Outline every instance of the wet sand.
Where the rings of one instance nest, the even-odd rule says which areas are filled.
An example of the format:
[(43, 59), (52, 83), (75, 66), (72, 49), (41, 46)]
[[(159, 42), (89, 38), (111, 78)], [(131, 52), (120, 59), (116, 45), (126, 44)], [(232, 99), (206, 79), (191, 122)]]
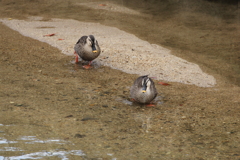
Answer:
[[(217, 79), (217, 83), (214, 87), (206, 88), (172, 82), (167, 86), (157, 85), (157, 89), (162, 97), (156, 107), (150, 108), (136, 104), (130, 105), (124, 102), (129, 99), (129, 89), (133, 81), (138, 75), (129, 74), (103, 66), (89, 70), (83, 70), (81, 66), (72, 64), (73, 57), (62, 54), (60, 50), (47, 44), (22, 35), (0, 23), (0, 58), (1, 86), (0, 99), (1, 103), (0, 122), (0, 136), (12, 141), (16, 140), (21, 136), (34, 136), (43, 140), (57, 138), (65, 141), (62, 145), (47, 144), (37, 144), (30, 146), (24, 143), (11, 144), (11, 142), (0, 146), (17, 147), (24, 151), (18, 152), (6, 152), (1, 148), (1, 156), (8, 157), (40, 151), (49, 151), (62, 150), (66, 151), (81, 150), (86, 154), (81, 159), (94, 159), (98, 158), (109, 159), (115, 158), (121, 159), (209, 159), (209, 157), (217, 159), (239, 159), (239, 123), (240, 87), (231, 83), (223, 76), (216, 72), (211, 74)], [(20, 18), (12, 11), (11, 18)], [(70, 158), (80, 159), (79, 156), (70, 156)], [(3, 18), (9, 18), (9, 16), (4, 16)]]

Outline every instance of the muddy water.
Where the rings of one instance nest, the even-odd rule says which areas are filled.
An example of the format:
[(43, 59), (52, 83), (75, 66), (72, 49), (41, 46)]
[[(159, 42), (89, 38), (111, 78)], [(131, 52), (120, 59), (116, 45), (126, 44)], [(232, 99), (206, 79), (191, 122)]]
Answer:
[(102, 67), (90, 70), (83, 70), (80, 66), (69, 63), (74, 59), (64, 55), (58, 50), (44, 43), (25, 37), (1, 24), (0, 25), (0, 66), (1, 70), (0, 115), (0, 159), (31, 159), (35, 158), (50, 159), (239, 159), (239, 145), (240, 89), (238, 85), (239, 81), (239, 33), (238, 11), (235, 4), (224, 4), (201, 1), (197, 3), (190, 1), (179, 2), (175, 1), (151, 3), (128, 1), (119, 1), (118, 3), (141, 12), (145, 16), (132, 15), (104, 10), (95, 10), (91, 8), (75, 5), (75, 1), (47, 1), (43, 2), (27, 1), (1, 1), (0, 14), (2, 18), (25, 18), (30, 15), (39, 16), (44, 16), (46, 20), (50, 18), (71, 18), (83, 21), (97, 22), (116, 27), (132, 33), (145, 40), (166, 46), (175, 51), (176, 55), (200, 65), (203, 70), (213, 75), (217, 80), (218, 84), (212, 88), (204, 88), (176, 83), (166, 86), (156, 85), (160, 97), (156, 107), (149, 108), (138, 104), (132, 104), (129, 100), (129, 88), (136, 77), (107, 67)]
[[(118, 1), (118, 3), (129, 7), (139, 11), (144, 14), (150, 15), (150, 17), (144, 18), (142, 20), (138, 20), (138, 18), (132, 20), (135, 26), (134, 30), (128, 27), (130, 26), (122, 27), (125, 29), (129, 28), (128, 30), (134, 33), (143, 39), (145, 39), (153, 43), (157, 43), (170, 48), (175, 51), (177, 49), (176, 55), (196, 63), (200, 65), (203, 69), (208, 71), (211, 70), (226, 77), (233, 83), (240, 86), (240, 40), (239, 36), (240, 32), (240, 20), (239, 5), (237, 1), (221, 2), (216, 1), (216, 3), (205, 1), (182, 1), (174, 0), (166, 2), (164, 1), (123, 1)], [(222, 67), (218, 67), (220, 63)]]

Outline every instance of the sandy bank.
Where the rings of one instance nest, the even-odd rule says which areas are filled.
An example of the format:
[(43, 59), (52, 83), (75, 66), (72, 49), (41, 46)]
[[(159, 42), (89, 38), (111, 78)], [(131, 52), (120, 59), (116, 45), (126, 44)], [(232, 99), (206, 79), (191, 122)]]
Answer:
[[(151, 77), (157, 77), (155, 79), (172, 82), (180, 82), (186, 84), (193, 84), (202, 87), (210, 87), (215, 85), (216, 81), (214, 77), (203, 72), (198, 65), (172, 55), (169, 50), (158, 45), (149, 43), (140, 39), (133, 35), (112, 27), (105, 26), (97, 23), (89, 23), (68, 19), (53, 19), (49, 21), (41, 21), (41, 17), (31, 17), (28, 21), (13, 19), (1, 19), (0, 21), (9, 27), (19, 32), (23, 35), (45, 42), (61, 50), (63, 54), (72, 55), (74, 51), (73, 49), (74, 45), (81, 36), (86, 35), (93, 34), (96, 38), (103, 52), (101, 54), (95, 61), (105, 66), (109, 66), (115, 69), (118, 69), (131, 74), (148, 75)], [(50, 37), (45, 35), (54, 33), (55, 35)]]

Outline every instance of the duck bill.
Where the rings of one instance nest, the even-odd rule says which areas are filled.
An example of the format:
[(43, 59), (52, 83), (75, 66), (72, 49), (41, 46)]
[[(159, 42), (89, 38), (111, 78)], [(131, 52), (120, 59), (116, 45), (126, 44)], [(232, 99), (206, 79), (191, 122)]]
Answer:
[(94, 44), (92, 47), (92, 51), (93, 53), (97, 53), (97, 50)]
[(142, 93), (145, 93), (147, 88), (146, 84), (145, 86), (144, 84), (142, 88)]

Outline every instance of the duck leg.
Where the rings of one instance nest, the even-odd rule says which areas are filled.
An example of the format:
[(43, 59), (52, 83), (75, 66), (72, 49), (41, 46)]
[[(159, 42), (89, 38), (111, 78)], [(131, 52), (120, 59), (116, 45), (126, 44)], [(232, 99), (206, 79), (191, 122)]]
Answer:
[(74, 51), (75, 57), (75, 62), (77, 65), (78, 61), (78, 54), (75, 52)]

